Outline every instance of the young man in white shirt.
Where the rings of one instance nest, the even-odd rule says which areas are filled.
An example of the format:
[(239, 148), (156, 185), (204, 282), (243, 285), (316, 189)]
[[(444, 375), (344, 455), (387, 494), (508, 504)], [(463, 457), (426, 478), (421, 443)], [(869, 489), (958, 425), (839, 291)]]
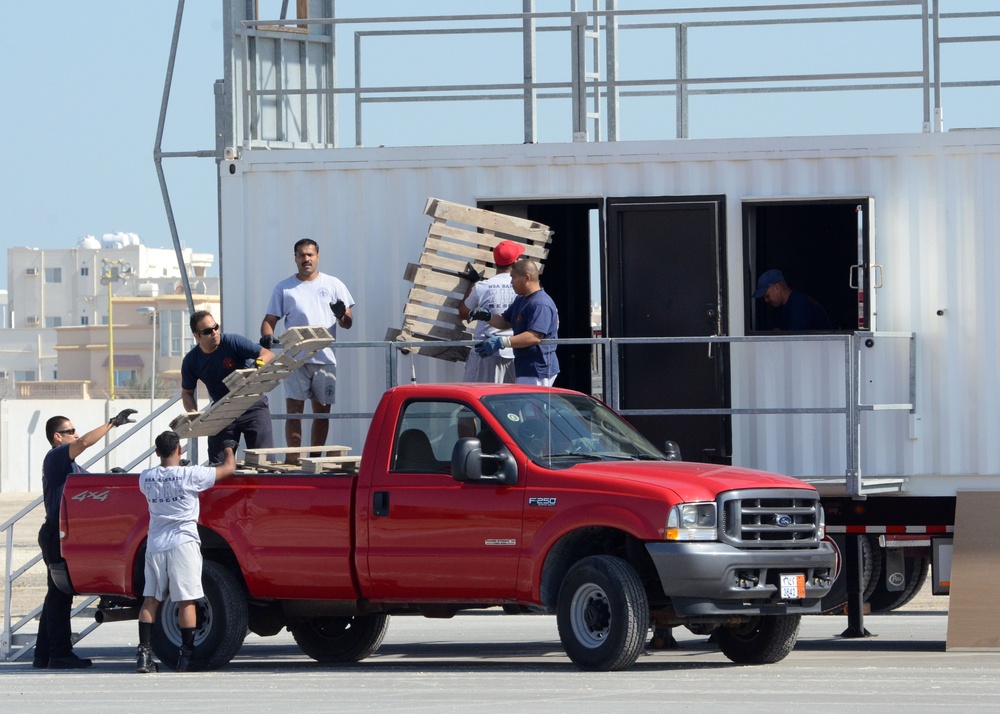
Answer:
[(203, 598), (201, 540), (196, 527), (200, 511), (199, 493), (235, 473), (234, 440), (223, 443), (224, 462), (218, 466), (181, 466), (180, 437), (174, 431), (165, 431), (155, 439), (156, 452), (162, 462), (159, 466), (144, 470), (139, 477), (140, 490), (146, 496), (150, 517), (145, 564), (144, 600), (139, 613), (139, 641), (136, 672), (150, 673), (158, 670), (152, 659), (150, 642), (153, 624), (161, 603), (169, 596), (178, 604), (178, 623), (182, 638), (176, 667), (177, 671), (190, 671), (194, 649), (194, 639), (197, 623), (196, 599)]

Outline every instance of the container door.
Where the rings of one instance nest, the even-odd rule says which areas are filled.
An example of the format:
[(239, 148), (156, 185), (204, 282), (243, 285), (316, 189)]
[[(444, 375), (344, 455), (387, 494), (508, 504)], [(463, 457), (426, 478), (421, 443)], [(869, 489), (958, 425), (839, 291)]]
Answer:
[[(606, 320), (609, 337), (684, 337), (728, 334), (725, 305), (724, 196), (704, 197), (614, 198), (607, 201), (607, 271)], [(618, 384), (619, 406), (623, 409), (717, 409), (729, 407), (729, 351), (724, 345), (696, 344), (622, 345)], [(731, 418), (726, 415), (628, 415), (628, 419), (658, 447), (669, 439), (678, 443), (685, 460), (727, 463), (731, 460)]]

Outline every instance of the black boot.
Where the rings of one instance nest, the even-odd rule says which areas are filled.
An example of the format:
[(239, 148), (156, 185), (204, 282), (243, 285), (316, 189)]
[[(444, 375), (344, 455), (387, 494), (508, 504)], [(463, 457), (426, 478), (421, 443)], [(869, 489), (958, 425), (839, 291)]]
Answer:
[(137, 650), (136, 659), (136, 673), (154, 673), (158, 671), (158, 665), (153, 661), (150, 645), (139, 645)]
[(181, 672), (187, 672), (192, 671), (192, 667), (191, 660), (193, 656), (193, 650), (194, 649), (182, 646), (179, 651), (179, 653), (176, 671)]

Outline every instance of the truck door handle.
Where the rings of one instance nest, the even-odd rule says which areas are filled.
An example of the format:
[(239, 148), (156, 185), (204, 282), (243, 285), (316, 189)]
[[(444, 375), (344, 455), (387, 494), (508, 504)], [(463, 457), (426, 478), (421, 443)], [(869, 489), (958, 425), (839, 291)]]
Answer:
[(373, 516), (388, 516), (389, 512), (389, 492), (385, 491), (375, 491), (373, 498)]

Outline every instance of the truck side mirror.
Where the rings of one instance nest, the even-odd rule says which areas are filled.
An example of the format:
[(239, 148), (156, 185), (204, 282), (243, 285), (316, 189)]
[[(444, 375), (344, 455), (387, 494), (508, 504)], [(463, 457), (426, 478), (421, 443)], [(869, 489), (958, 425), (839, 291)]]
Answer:
[(666, 440), (664, 446), (663, 452), (668, 460), (673, 461), (681, 461), (682, 459), (680, 447), (677, 443), (671, 440)]
[[(454, 480), (461, 482), (483, 482), (513, 485), (517, 483), (517, 469), (514, 460), (505, 449), (496, 454), (483, 454), (480, 440), (472, 437), (459, 439), (453, 449), (451, 464), (451, 474)], [(486, 469), (489, 473), (483, 472), (486, 464), (490, 464)]]

